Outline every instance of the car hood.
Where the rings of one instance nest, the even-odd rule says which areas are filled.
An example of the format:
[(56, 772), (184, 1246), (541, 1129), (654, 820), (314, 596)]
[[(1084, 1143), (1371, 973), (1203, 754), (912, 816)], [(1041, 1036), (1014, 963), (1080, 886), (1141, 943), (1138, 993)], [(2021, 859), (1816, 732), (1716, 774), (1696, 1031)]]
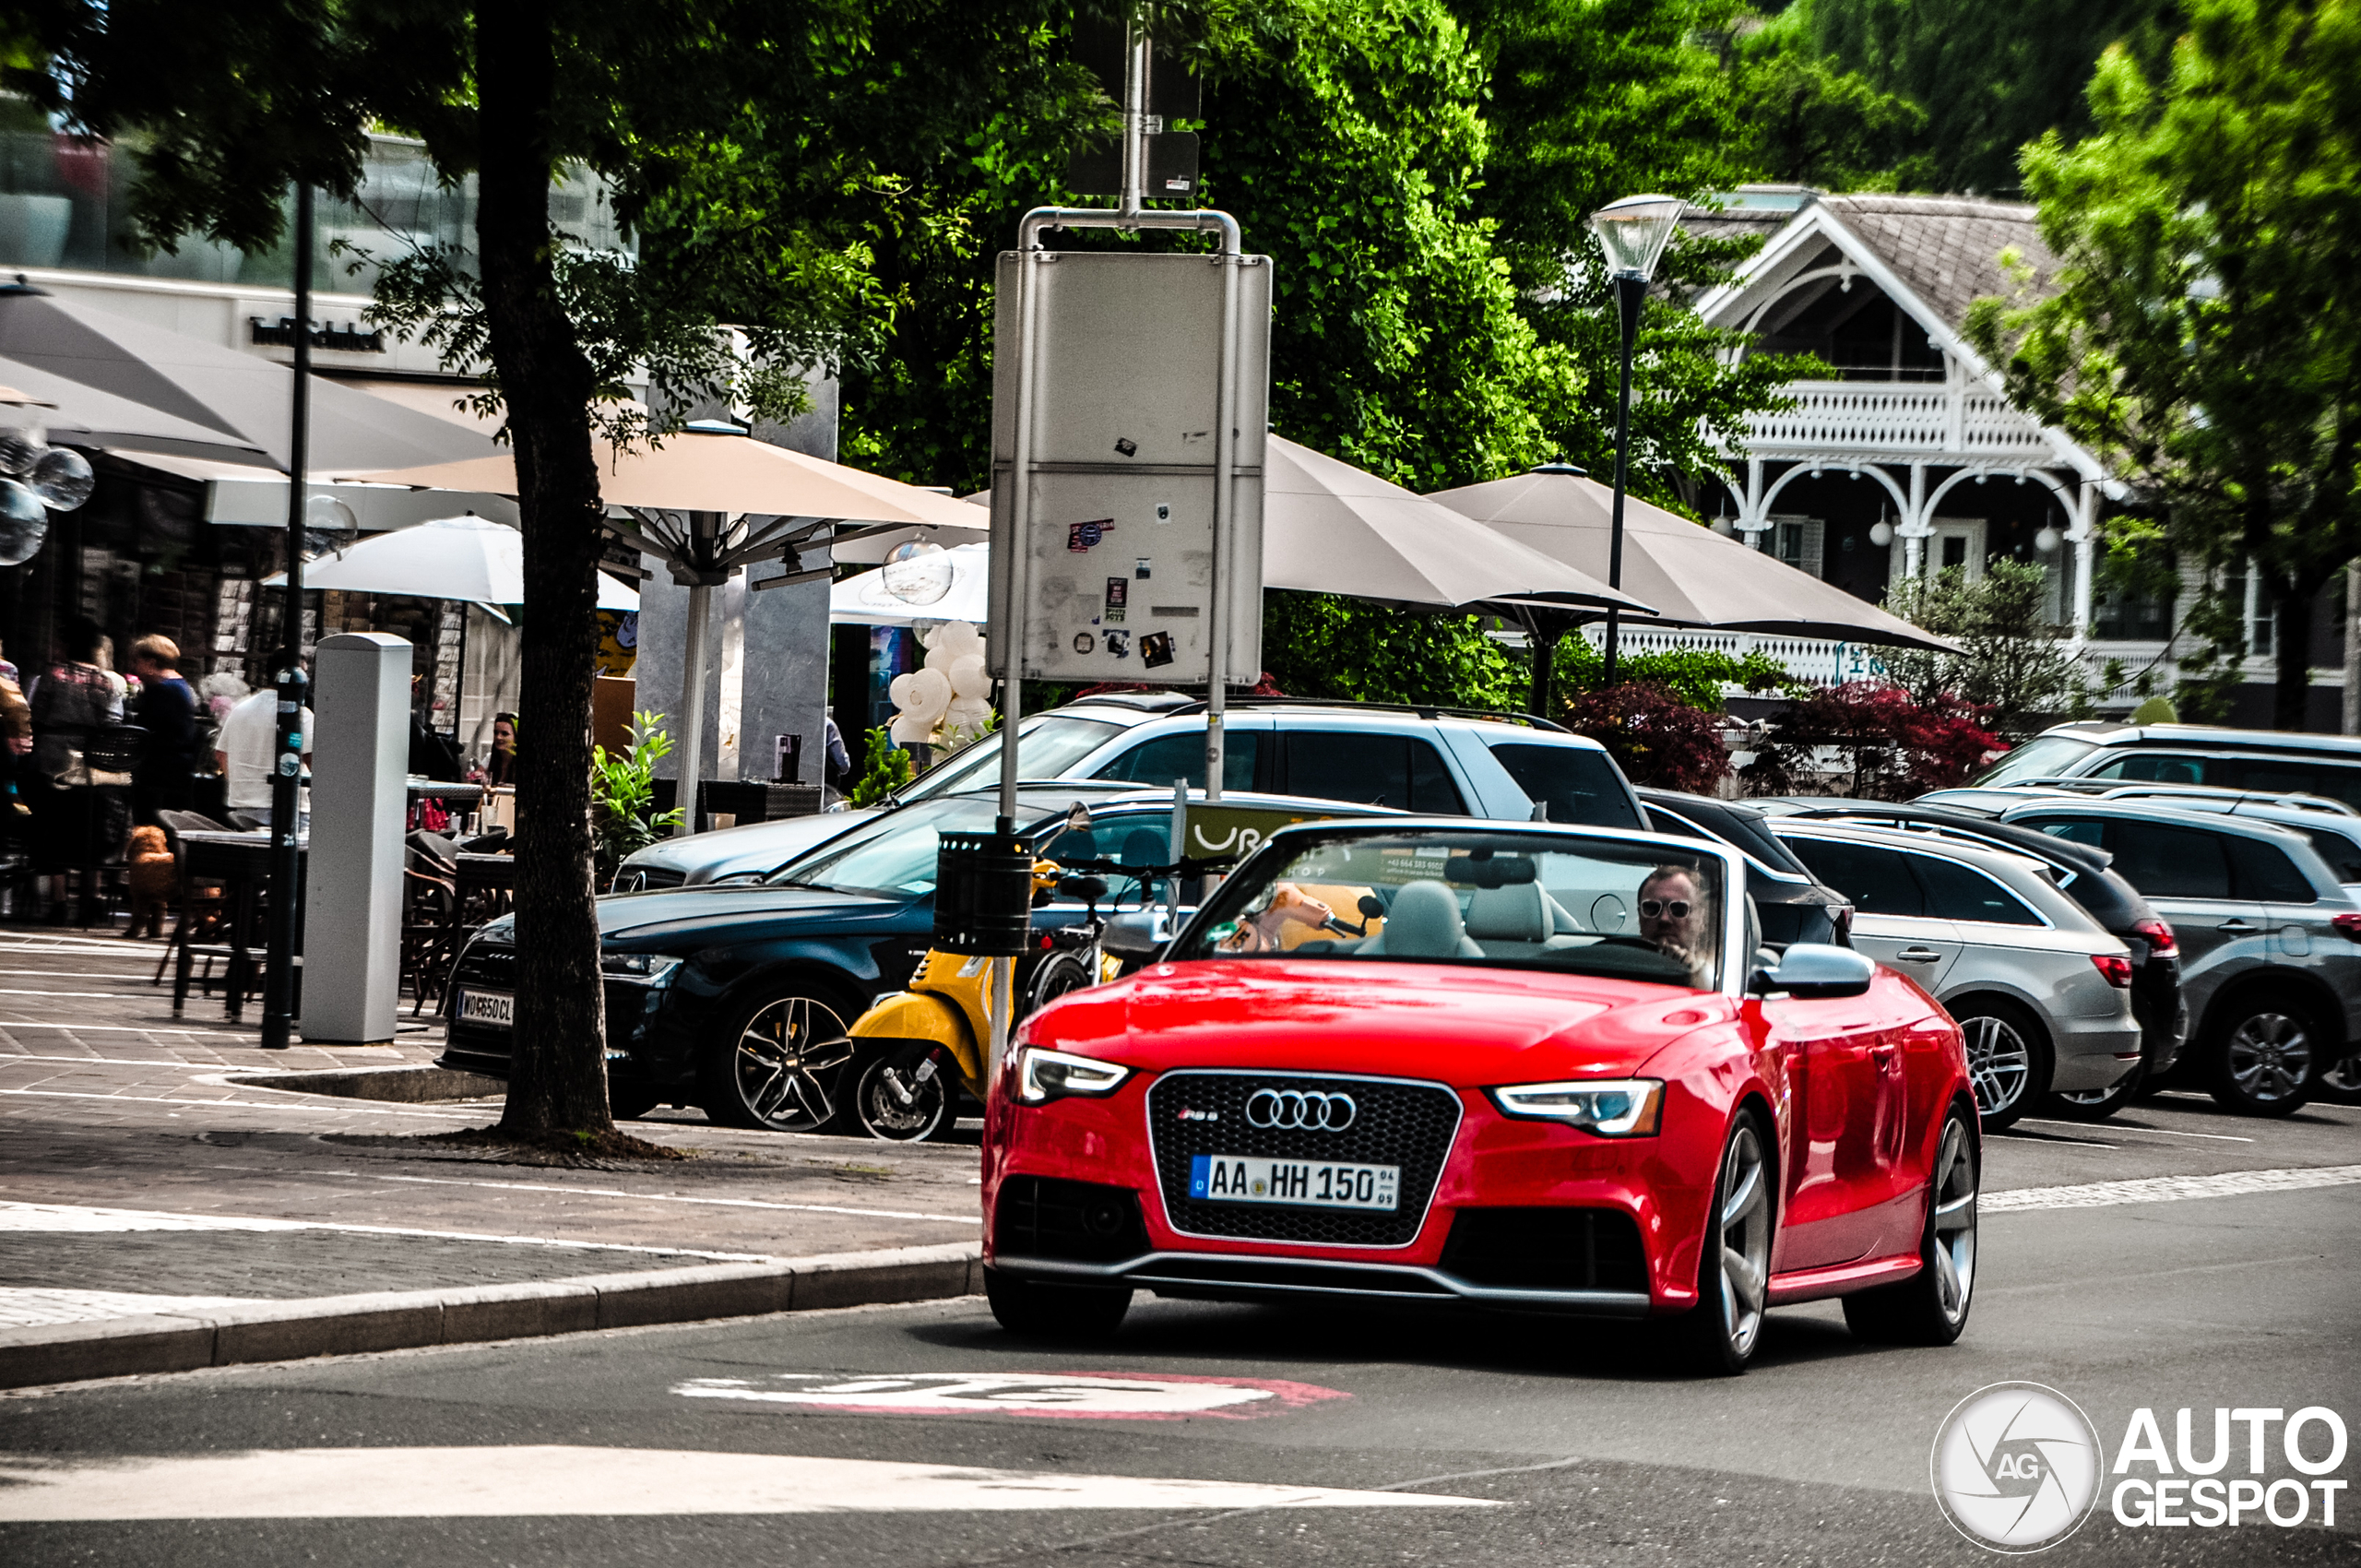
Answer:
[(873, 807), (782, 819), (662, 839), (635, 851), (622, 863), (625, 869), (645, 868), (681, 873), (692, 885), (743, 873), (767, 873), (800, 855), (878, 814)]
[(1149, 1069), (1217, 1066), (1437, 1077), (1465, 1087), (1555, 1076), (1608, 1075), (1635, 1070), (1678, 1037), (1736, 1014), (1730, 997), (1674, 987), (1537, 971), (1365, 961), (1256, 960), (1155, 965), (1127, 980), (1073, 993), (1024, 1026), (1027, 1041)]
[[(595, 901), (602, 939), (649, 951), (665, 950), (669, 938), (682, 938), (683, 948), (700, 946), (756, 926), (789, 928), (807, 923), (837, 926), (849, 920), (887, 916), (904, 908), (904, 900), (807, 888), (736, 885), (725, 887), (694, 887), (600, 897)], [(483, 928), (482, 939), (497, 944), (513, 943), (513, 916), (504, 916)]]

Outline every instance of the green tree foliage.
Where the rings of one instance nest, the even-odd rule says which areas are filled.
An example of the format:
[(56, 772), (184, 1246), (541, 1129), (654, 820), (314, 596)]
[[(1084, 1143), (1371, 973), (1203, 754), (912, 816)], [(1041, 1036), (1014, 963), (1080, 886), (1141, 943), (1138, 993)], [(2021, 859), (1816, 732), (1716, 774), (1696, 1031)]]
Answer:
[(1964, 567), (1944, 568), (1929, 577), (1903, 579), (1889, 591), (1886, 609), (1964, 648), (1963, 655), (1897, 649), (1884, 655), (1889, 675), (1924, 704), (1951, 692), (1987, 711), (1987, 727), (2019, 740), (2062, 717), (2081, 717), (2089, 707), (2091, 695), (2080, 665), (2068, 651), (2067, 632), (2047, 618), (2048, 579), (2038, 565), (1995, 558), (1980, 579), (1970, 581)]
[(1264, 594), (1264, 667), (1287, 695), (1348, 700), (1518, 709), (1525, 703), (1525, 660), (1487, 636), (1477, 617), (1418, 614), (1335, 596), (1274, 589)]
[(2161, 59), (2184, 9), (2176, 0), (1798, 0), (1793, 22), (1839, 70), (1858, 73), (1873, 89), (1903, 98), (1925, 110), (1925, 125), (1906, 183), (1938, 190), (2007, 193), (2018, 186), (2017, 148), (2054, 129), (2070, 140), (2092, 126), (2082, 90), (2103, 51), (2120, 41), (2144, 60)]
[[(1714, 649), (1682, 648), (1634, 653), (1619, 650), (1617, 674), (1624, 682), (1657, 686), (1681, 704), (1710, 714), (1726, 711), (1725, 686), (1732, 683), (1756, 694), (1788, 691), (1793, 684), (1782, 662), (1758, 650), (1738, 657)], [(1573, 635), (1559, 643), (1555, 666), (1557, 689), (1578, 693), (1599, 689), (1604, 674), (1604, 655), (1584, 637)]]
[(655, 766), (674, 749), (668, 734), (659, 725), (661, 715), (653, 711), (635, 711), (627, 729), (628, 743), (623, 754), (610, 754), (601, 746), (592, 746), (592, 793), (598, 883), (601, 887), (611, 883), (622, 861), (682, 822), (682, 808), (660, 813), (655, 809)]
[[(2023, 169), (2047, 242), (2061, 262), (2047, 298), (1978, 302), (1968, 327), (1973, 341), (2004, 371), (2015, 402), (2069, 433), (2140, 487), (2154, 518), (2120, 528), (2207, 566), (2207, 581), (2250, 562), (2277, 612), (2275, 723), (2294, 730), (2305, 722), (2313, 596), (2361, 549), (2361, 104), (2349, 89), (2361, 76), (2361, 3), (2351, 0), (2198, 0), (2165, 77), (2153, 79), (2127, 48), (2109, 51), (2090, 88), (2095, 135), (2071, 146), (2054, 133), (2025, 150)], [(2219, 650), (2243, 651), (2243, 624), (2218, 588), (2207, 590), (2190, 622)]]
[(1931, 177), (1930, 160), (1914, 150), (1928, 124), (1927, 111), (1907, 96), (1882, 90), (1865, 77), (1820, 53), (1807, 30), (1807, 10), (1797, 6), (1761, 25), (1734, 28), (1724, 56), (1736, 93), (1736, 118), (1749, 131), (1748, 155), (1756, 171), (1766, 179), (1840, 191), (1904, 188), (1924, 184)]

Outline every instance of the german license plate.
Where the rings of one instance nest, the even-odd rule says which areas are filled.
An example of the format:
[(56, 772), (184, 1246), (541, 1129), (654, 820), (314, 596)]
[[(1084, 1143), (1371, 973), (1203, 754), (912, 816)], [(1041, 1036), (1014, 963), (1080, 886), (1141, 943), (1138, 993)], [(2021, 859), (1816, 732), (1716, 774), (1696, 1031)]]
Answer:
[(461, 992), (458, 1000), (457, 1017), (460, 1022), (478, 1026), (505, 1028), (514, 1028), (515, 996), (510, 993), (468, 990)]
[(1303, 1161), (1201, 1154), (1192, 1159), (1189, 1196), (1201, 1201), (1391, 1211), (1397, 1207), (1399, 1168), (1393, 1166)]

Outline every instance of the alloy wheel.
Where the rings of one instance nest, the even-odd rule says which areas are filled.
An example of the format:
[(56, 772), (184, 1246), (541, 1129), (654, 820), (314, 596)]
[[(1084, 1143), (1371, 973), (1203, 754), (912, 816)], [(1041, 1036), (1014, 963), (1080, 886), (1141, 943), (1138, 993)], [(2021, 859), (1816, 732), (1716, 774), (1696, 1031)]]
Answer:
[(1723, 1328), (1733, 1355), (1742, 1360), (1750, 1352), (1761, 1329), (1767, 1302), (1768, 1259), (1771, 1236), (1769, 1174), (1760, 1139), (1751, 1123), (1743, 1121), (1733, 1134), (1726, 1155), (1719, 1192), (1723, 1194), (1718, 1218), (1721, 1262)]
[(1956, 1117), (1947, 1122), (1935, 1165), (1932, 1262), (1936, 1274), (1936, 1303), (1948, 1324), (1956, 1325), (1966, 1313), (1974, 1285), (1977, 1231), (1977, 1176), (1964, 1123)]
[(872, 1061), (860, 1074), (855, 1091), (855, 1113), (861, 1127), (875, 1138), (889, 1141), (926, 1142), (952, 1123), (954, 1066), (940, 1047), (921, 1045), (896, 1050)]
[(834, 1009), (812, 998), (788, 995), (762, 1006), (746, 1021), (735, 1048), (733, 1068), (738, 1099), (754, 1122), (777, 1130), (813, 1130), (836, 1119), (837, 1082), (854, 1052), (848, 1028)]
[(2019, 1031), (2004, 1018), (1986, 1014), (1967, 1019), (1963, 1023), (1967, 1067), (1980, 1111), (1987, 1118), (2012, 1108), (2028, 1090), (2033, 1051)]
[(2313, 1054), (2304, 1019), (2273, 1011), (2262, 1011), (2250, 1015), (2232, 1032), (2225, 1050), (2229, 1076), (2241, 1093), (2259, 1104), (2280, 1101), (2299, 1093), (2309, 1072)]

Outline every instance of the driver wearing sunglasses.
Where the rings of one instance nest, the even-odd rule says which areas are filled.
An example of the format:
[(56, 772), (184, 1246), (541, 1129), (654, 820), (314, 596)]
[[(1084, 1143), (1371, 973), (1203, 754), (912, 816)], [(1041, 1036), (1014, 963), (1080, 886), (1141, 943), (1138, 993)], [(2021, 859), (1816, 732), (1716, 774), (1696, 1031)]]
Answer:
[(1666, 864), (1650, 873), (1640, 885), (1636, 897), (1641, 937), (1655, 944), (1660, 950), (1702, 972), (1708, 965), (1710, 955), (1706, 950), (1711, 924), (1704, 892), (1691, 868)]

